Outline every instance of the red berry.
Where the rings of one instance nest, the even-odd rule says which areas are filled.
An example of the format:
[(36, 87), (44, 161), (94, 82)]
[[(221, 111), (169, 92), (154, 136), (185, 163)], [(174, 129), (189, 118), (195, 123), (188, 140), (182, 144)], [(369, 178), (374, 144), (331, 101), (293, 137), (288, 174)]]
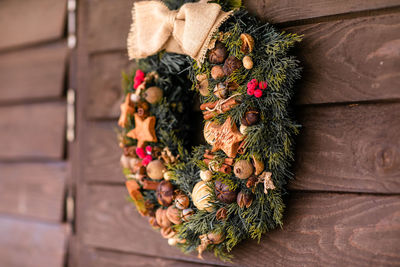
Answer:
[(255, 79), (251, 79), (253, 80), (249, 81), (255, 85), (256, 88), (258, 84), (258, 81)]
[(256, 86), (255, 87), (254, 83), (250, 82), (248, 82), (247, 87), (249, 89), (255, 90)]
[(145, 75), (143, 71), (139, 69), (138, 69), (135, 74), (135, 79), (138, 78), (142, 78), (140, 79), (144, 80)]
[(139, 157), (143, 159), (144, 157), (145, 159), (145, 155), (146, 156), (143, 148), (139, 147), (137, 148), (136, 149), (136, 153)]
[(263, 94), (261, 90), (260, 89), (256, 89), (254, 92), (254, 96), (257, 98), (260, 98), (262, 95)]
[(267, 88), (267, 82), (265, 81), (261, 81), (259, 84), (259, 88), (263, 90)]
[(146, 146), (146, 148), (145, 149), (148, 154), (151, 154), (152, 150), (152, 147), (150, 146)]
[(247, 91), (248, 96), (249, 95), (253, 95), (255, 92), (254, 88), (248, 88)]
[(145, 157), (142, 161), (142, 165), (145, 166), (146, 166), (152, 161), (152, 157), (149, 155), (145, 156)]

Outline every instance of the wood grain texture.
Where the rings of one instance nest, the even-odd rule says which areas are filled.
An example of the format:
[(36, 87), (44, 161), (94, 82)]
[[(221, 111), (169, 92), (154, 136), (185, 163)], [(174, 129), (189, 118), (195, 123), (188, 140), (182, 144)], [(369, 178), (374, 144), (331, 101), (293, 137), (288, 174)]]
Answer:
[(63, 205), (66, 175), (66, 164), (62, 162), (58, 163), (0, 163), (0, 212), (35, 218), (43, 220), (58, 222), (62, 221), (63, 211)]
[[(392, 266), (400, 264), (400, 241), (398, 237), (400, 233), (400, 196), (383, 196), (325, 193), (297, 193), (290, 196), (283, 230), (275, 230), (264, 236), (259, 244), (252, 241), (247, 241), (234, 250), (235, 259), (234, 264), (241, 266), (264, 266), (267, 262), (272, 266), (278, 265), (291, 266), (355, 266), (378, 265)], [(84, 224), (81, 229), (85, 244), (105, 249), (121, 250), (121, 251), (185, 259), (190, 259), (194, 255), (185, 256), (176, 249), (168, 246), (167, 241), (162, 239), (135, 210), (132, 204), (123, 199), (127, 196), (126, 189), (122, 186), (106, 186), (96, 185), (87, 187), (85, 203), (87, 204), (84, 214)], [(206, 262), (215, 261), (211, 256)]]
[(288, 29), (288, 31), (304, 34), (304, 39), (299, 46), (298, 56), (304, 67), (304, 71), (300, 89), (298, 93), (298, 103), (305, 104), (363, 101), (389, 99), (400, 99), (400, 38), (398, 33), (400, 29), (400, 16), (396, 14), (387, 15), (308, 25)]
[(297, 148), (296, 171), (296, 178), (291, 184), (291, 189), (338, 191), (367, 192), (400, 193), (400, 102), (391, 104), (377, 104), (319, 108), (315, 107), (304, 108), (300, 113), (300, 121), (303, 126)]
[(65, 73), (67, 54), (67, 49), (66, 45), (63, 41), (62, 43), (46, 45), (36, 48), (21, 50), (0, 55), (0, 85), (1, 91), (0, 98), (0, 102), (43, 98), (50, 97), (60, 97), (63, 92)]
[(2, 0), (0, 3), (0, 49), (8, 48), (14, 46), (25, 45), (59, 38), (63, 35), (66, 13), (66, 0), (26, 0), (22, 1)]
[(167, 259), (158, 257), (152, 257), (118, 252), (95, 249), (86, 247), (85, 249), (80, 249), (79, 261), (77, 267), (140, 267), (198, 267), (202, 266), (206, 267), (210, 267), (212, 265), (206, 265), (197, 263), (180, 261)]
[(65, 104), (60, 102), (48, 103), (22, 105), (6, 106), (0, 107), (0, 160), (31, 159), (35, 158), (58, 159), (62, 159), (64, 152)]
[(126, 53), (107, 53), (96, 55), (91, 57), (89, 63), (90, 71), (89, 90), (87, 112), (87, 116), (90, 118), (114, 118), (119, 116), (120, 109), (119, 106), (123, 99), (123, 92), (121, 86), (122, 77), (121, 75), (122, 71), (129, 73), (132, 69), (133, 63), (128, 61)]
[(62, 267), (64, 259), (66, 238), (69, 229), (64, 225), (56, 224), (48, 224), (25, 220), (20, 220), (3, 216), (0, 216), (0, 265), (10, 267)]
[(355, 0), (351, 1), (341, 0), (283, 0), (279, 1), (267, 0), (244, 0), (244, 3), (247, 9), (253, 14), (267, 21), (274, 23), (278, 23), (299, 20), (314, 18), (333, 15), (340, 14), (357, 12), (390, 7), (399, 6), (400, 4), (398, 0)]
[[(400, 182), (398, 178), (400, 174), (400, 104), (369, 104), (371, 105), (319, 107), (305, 107), (299, 114), (299, 121), (303, 125), (296, 149), (297, 153), (295, 173), (296, 179), (290, 183), (290, 189), (301, 190), (310, 190), (387, 193), (400, 193)], [(117, 126), (115, 122), (105, 122), (103, 123), (91, 123), (87, 130), (88, 138), (84, 149), (85, 153), (84, 177), (86, 181), (95, 182), (123, 182), (124, 178), (119, 163), (121, 152), (117, 142), (115, 130)]]

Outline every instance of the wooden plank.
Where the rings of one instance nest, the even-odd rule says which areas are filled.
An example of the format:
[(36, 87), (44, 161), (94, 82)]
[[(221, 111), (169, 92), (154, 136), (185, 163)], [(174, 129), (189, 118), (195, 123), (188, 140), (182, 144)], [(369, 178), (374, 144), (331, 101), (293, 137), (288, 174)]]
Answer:
[[(299, 114), (300, 123), (304, 126), (298, 139), (295, 175), (296, 179), (291, 184), (290, 188), (297, 190), (313, 190), (355, 192), (400, 193), (400, 182), (398, 178), (400, 174), (400, 103), (393, 104), (377, 104), (350, 106), (312, 107), (305, 107)], [(84, 158), (84, 180), (94, 182), (121, 182), (125, 180), (119, 165), (119, 158), (122, 153), (118, 145), (115, 131), (117, 122), (105, 122), (103, 123), (91, 123), (87, 130), (87, 137)]]
[[(297, 104), (304, 104), (369, 101), (374, 100), (400, 99), (400, 64), (400, 42), (397, 37), (400, 30), (400, 16), (394, 14), (382, 16), (371, 17), (308, 25), (287, 29), (291, 31), (306, 35), (299, 47), (298, 55), (304, 67), (303, 77), (299, 84), (297, 96)], [(119, 112), (118, 108), (121, 101), (121, 91), (120, 87), (121, 75), (121, 69), (129, 70), (130, 65), (124, 51), (93, 56), (90, 63), (91, 72), (89, 101), (88, 106), (88, 116), (92, 118), (116, 118)]]
[(398, 178), (400, 174), (400, 102), (391, 104), (377, 104), (319, 108), (315, 107), (309, 107), (302, 110), (300, 114), (303, 127), (297, 148), (296, 171), (296, 178), (291, 184), (292, 189), (365, 192), (400, 193), (400, 182)]
[(66, 174), (66, 165), (63, 161), (58, 163), (0, 163), (0, 212), (26, 216), (39, 219), (60, 222), (63, 215), (63, 205)]
[(66, 11), (66, 0), (26, 0), (22, 1), (2, 0), (0, 3), (0, 49), (40, 42), (48, 40), (53, 40), (62, 37), (64, 30)]
[(0, 102), (7, 101), (33, 99), (37, 99), (49, 97), (60, 97), (63, 92), (67, 53), (66, 43), (62, 43), (54, 44), (8, 53), (0, 55), (0, 83), (2, 86), (2, 92), (0, 95)]
[(0, 160), (31, 159), (35, 158), (58, 159), (62, 159), (64, 152), (64, 137), (65, 115), (65, 104), (60, 102), (48, 103), (22, 105), (6, 106), (0, 107), (0, 140)]
[(400, 41), (398, 33), (400, 29), (400, 16), (396, 14), (346, 20), (308, 25), (288, 29), (289, 31), (304, 34), (305, 38), (299, 47), (298, 55), (304, 67), (302, 84), (298, 92), (298, 103), (303, 104), (363, 101), (371, 100), (400, 99), (400, 63)]
[(282, 1), (262, 0), (244, 0), (246, 8), (253, 14), (265, 20), (273, 23), (277, 23), (321, 17), (339, 14), (344, 14), (377, 9), (399, 6), (400, 4), (398, 0), (355, 0), (351, 1), (341, 0), (286, 0)]
[(80, 253), (78, 267), (96, 266), (97, 267), (157, 267), (161, 266), (166, 267), (197, 267), (202, 266), (209, 267), (213, 265), (205, 265), (197, 263), (173, 260), (157, 257), (152, 256), (152, 257), (134, 254), (123, 253), (119, 252), (112, 251), (102, 250), (87, 247), (84, 249), (80, 248)]
[(66, 226), (58, 224), (48, 224), (31, 221), (20, 220), (3, 216), (0, 216), (0, 265), (10, 267), (18, 267), (22, 266), (27, 267), (62, 267), (64, 259), (66, 247), (65, 246), (67, 233), (68, 233)]
[(107, 53), (90, 57), (89, 64), (90, 72), (88, 101), (87, 112), (87, 116), (91, 118), (96, 118), (117, 117), (120, 111), (119, 107), (123, 97), (123, 94), (121, 86), (122, 77), (121, 75), (122, 71), (129, 72), (133, 68), (133, 63), (128, 61), (126, 53)]
[[(317, 265), (334, 266), (400, 265), (400, 216), (400, 196), (383, 196), (348, 194), (320, 193), (296, 193), (291, 195), (287, 208), (284, 227), (273, 231), (263, 237), (260, 244), (252, 241), (246, 241), (234, 250), (235, 259), (234, 263), (240, 266), (265, 266), (266, 261), (271, 265), (298, 266), (313, 266)], [(127, 196), (126, 189), (122, 186), (112, 186), (94, 185), (88, 187), (85, 196), (86, 209), (82, 212), (83, 216), (80, 230), (85, 244), (105, 249), (121, 250), (121, 251), (191, 260), (193, 255), (184, 256), (178, 249), (170, 247), (167, 243), (157, 232), (153, 231), (146, 221), (135, 210), (131, 203), (123, 199)], [(212, 257), (208, 257), (207, 262), (216, 262)]]
[[(350, 1), (342, 0), (309, 0), (305, 1), (301, 0), (282, 1), (260, 0), (245, 0), (245, 5), (251, 13), (266, 21), (274, 23), (279, 23), (296, 20), (314, 18), (324, 16), (390, 7), (399, 6), (400, 2), (397, 0), (367, 0), (369, 1), (361, 0)], [(121, 49), (125, 50), (127, 36), (131, 22), (131, 10), (133, 3), (131, 0), (108, 1), (106, 0), (95, 0), (93, 1), (88, 1), (87, 7), (88, 11), (88, 48), (90, 52)]]
[(92, 52), (118, 49), (124, 49), (126, 46), (126, 40), (130, 26), (132, 22), (131, 11), (134, 1), (130, 0), (106, 1), (108, 0), (93, 0), (87, 2), (88, 15), (86, 19), (88, 20), (88, 42), (87, 40), (88, 50)]

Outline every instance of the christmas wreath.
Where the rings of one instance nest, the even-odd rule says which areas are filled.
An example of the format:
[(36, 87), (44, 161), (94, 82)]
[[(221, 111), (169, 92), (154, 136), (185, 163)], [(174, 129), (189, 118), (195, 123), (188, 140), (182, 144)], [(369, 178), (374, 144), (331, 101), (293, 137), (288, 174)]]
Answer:
[[(282, 225), (284, 206), (282, 196), (286, 193), (285, 185), (292, 176), (290, 169), (293, 160), (294, 136), (300, 129), (291, 116), (290, 106), (294, 83), (300, 76), (299, 62), (289, 54), (289, 49), (302, 39), (299, 35), (276, 31), (270, 24), (261, 22), (242, 9), (227, 12), (229, 4), (186, 3), (178, 11), (172, 11), (160, 2), (136, 2), (133, 12), (134, 21), (128, 41), (128, 51), (131, 58), (144, 58), (139, 61), (140, 68), (130, 75), (125, 75), (125, 101), (121, 106), (119, 124), (122, 128), (121, 143), (124, 152), (120, 160), (127, 178), (126, 185), (132, 200), (141, 214), (149, 217), (150, 225), (160, 230), (162, 236), (168, 239), (169, 244), (178, 246), (185, 252), (198, 251), (199, 257), (207, 248), (224, 260), (232, 258), (229, 253), (235, 245), (247, 238), (260, 239), (265, 232)], [(198, 92), (205, 124), (203, 132), (206, 143), (189, 149), (188, 129), (193, 90)], [(150, 27), (158, 33), (150, 41), (143, 36), (142, 28), (149, 16), (154, 22)], [(193, 33), (192, 25), (209, 25), (202, 29), (198, 29)], [(177, 20), (184, 18), (184, 25)]]

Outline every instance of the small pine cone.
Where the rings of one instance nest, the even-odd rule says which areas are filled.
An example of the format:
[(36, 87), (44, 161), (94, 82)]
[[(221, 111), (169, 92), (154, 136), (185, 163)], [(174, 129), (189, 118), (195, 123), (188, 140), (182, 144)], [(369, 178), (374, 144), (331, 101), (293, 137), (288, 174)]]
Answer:
[(220, 221), (222, 221), (226, 219), (227, 217), (227, 212), (226, 208), (223, 207), (219, 209), (216, 214), (216, 219)]
[(245, 208), (243, 207), (249, 208), (253, 201), (253, 195), (242, 191), (237, 195), (237, 204), (238, 204), (240, 208)]

